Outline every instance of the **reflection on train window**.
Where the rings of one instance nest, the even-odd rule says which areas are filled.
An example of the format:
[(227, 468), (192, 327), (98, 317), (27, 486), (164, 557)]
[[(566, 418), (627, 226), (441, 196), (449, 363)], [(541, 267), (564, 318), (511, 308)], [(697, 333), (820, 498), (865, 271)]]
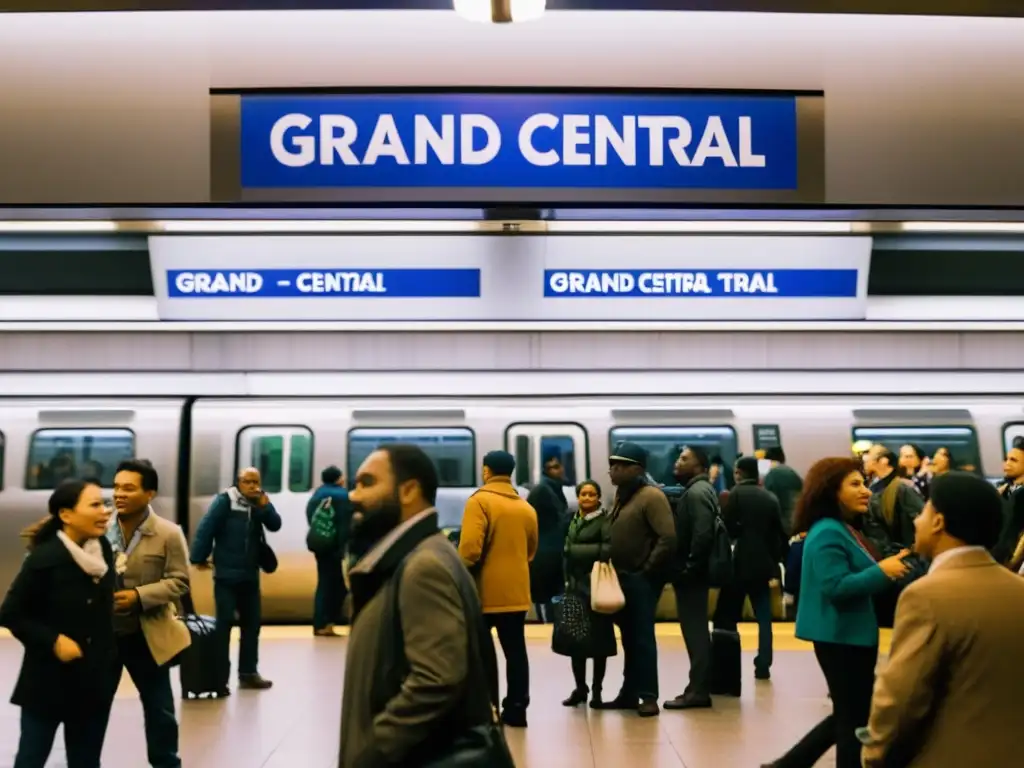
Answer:
[(852, 428), (853, 443), (862, 442), (883, 445), (898, 456), (902, 446), (909, 444), (917, 446), (926, 457), (933, 457), (939, 448), (947, 447), (952, 459), (950, 468), (978, 473), (982, 473), (980, 454), (976, 433), (973, 427), (965, 426), (948, 427), (936, 426), (890, 426), (878, 427), (861, 426)]
[(26, 481), (26, 488), (32, 490), (51, 490), (64, 480), (72, 478), (96, 478), (104, 488), (112, 487), (117, 465), (123, 460), (134, 457), (135, 448), (135, 435), (130, 429), (81, 428), (77, 429), (43, 429), (37, 431), (31, 436)]
[(281, 492), (282, 486), (284, 437), (279, 435), (262, 435), (253, 438), (251, 444), (252, 465), (260, 472), (262, 485), (262, 489), (268, 494)]
[(1007, 455), (1012, 448), (1020, 448), (1024, 449), (1024, 422), (1015, 422), (1004, 425), (1004, 456)]
[(240, 454), (236, 458), (236, 465), (239, 470), (250, 465), (260, 471), (263, 490), (270, 495), (284, 492), (304, 494), (311, 490), (313, 477), (313, 434), (306, 426), (254, 426), (244, 428), (240, 434), (239, 444)]
[(684, 447), (701, 447), (712, 461), (719, 457), (722, 461), (724, 478), (731, 478), (738, 448), (735, 430), (727, 426), (701, 427), (697, 425), (659, 428), (619, 427), (610, 430), (610, 449), (621, 440), (638, 444), (648, 452), (648, 473), (657, 482), (663, 485), (675, 485), (674, 465)]
[(353, 481), (359, 466), (378, 446), (388, 443), (403, 443), (417, 445), (432, 459), (438, 471), (440, 487), (474, 487), (476, 474), (475, 439), (472, 430), (465, 428), (355, 428), (348, 433), (347, 468), (347, 480)]
[(305, 493), (310, 491), (312, 487), (313, 466), (312, 445), (312, 435), (307, 434), (292, 434), (290, 438), (289, 467), (288, 487), (290, 492), (297, 493)]
[(541, 460), (545, 465), (553, 459), (557, 458), (562, 466), (564, 473), (563, 480), (565, 484), (575, 487), (584, 478), (577, 478), (575, 455), (575, 442), (573, 437), (565, 435), (546, 435), (541, 437), (540, 444), (540, 454)]

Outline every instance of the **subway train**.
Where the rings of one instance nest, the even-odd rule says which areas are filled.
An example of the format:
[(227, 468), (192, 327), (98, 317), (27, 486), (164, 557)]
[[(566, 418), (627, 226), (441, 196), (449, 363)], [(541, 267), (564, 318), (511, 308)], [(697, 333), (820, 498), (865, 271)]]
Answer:
[[(662, 482), (671, 482), (671, 466), (682, 445), (700, 445), (730, 466), (739, 453), (750, 454), (768, 440), (780, 441), (792, 466), (802, 473), (820, 456), (849, 454), (853, 441), (872, 440), (894, 447), (911, 441), (929, 452), (948, 445), (957, 464), (999, 478), (1006, 448), (1024, 429), (1024, 397), (1004, 392), (1019, 385), (1017, 374), (983, 374), (989, 394), (885, 395), (889, 374), (866, 373), (859, 384), (844, 376), (831, 394), (756, 394), (760, 373), (730, 372), (722, 377), (750, 377), (745, 394), (687, 395), (693, 381), (710, 374), (620, 372), (596, 374), (591, 384), (580, 383), (587, 375), (494, 373), (437, 375), (384, 373), (366, 379), (376, 383), (363, 395), (254, 394), (218, 396), (191, 393), (183, 376), (181, 396), (152, 395), (140, 373), (138, 396), (117, 395), (84, 397), (0, 398), (0, 588), (7, 589), (24, 553), (17, 532), (45, 514), (46, 499), (55, 483), (67, 476), (97, 476), (109, 488), (117, 462), (132, 455), (151, 459), (161, 475), (157, 513), (180, 522), (190, 537), (215, 495), (231, 484), (238, 469), (254, 464), (262, 473), (264, 487), (283, 517), (283, 528), (268, 538), (280, 558), (279, 571), (264, 577), (264, 619), (269, 622), (305, 622), (311, 618), (315, 563), (305, 546), (305, 506), (323, 467), (336, 463), (350, 480), (361, 461), (381, 442), (418, 443), (436, 462), (442, 485), (437, 504), (443, 526), (458, 526), (464, 501), (480, 481), (480, 460), (489, 449), (505, 448), (517, 456), (517, 484), (524, 490), (539, 479), (541, 457), (552, 450), (561, 454), (570, 484), (591, 476), (601, 482), (606, 499), (612, 495), (606, 472), (609, 449), (618, 440), (634, 440), (650, 450), (650, 475)], [(902, 392), (934, 391), (936, 372), (900, 374)], [(791, 390), (824, 389), (828, 375), (791, 373)], [(193, 573), (197, 606), (210, 608), (209, 571)], [(949, 387), (978, 386), (979, 379), (949, 373)], [(577, 383), (552, 385), (547, 392), (536, 385), (554, 377), (579, 377)], [(534, 392), (509, 395), (519, 375)], [(162, 376), (161, 392), (174, 388), (175, 373)], [(492, 396), (461, 394), (469, 390), (498, 392)], [(775, 375), (773, 390), (784, 387)]]

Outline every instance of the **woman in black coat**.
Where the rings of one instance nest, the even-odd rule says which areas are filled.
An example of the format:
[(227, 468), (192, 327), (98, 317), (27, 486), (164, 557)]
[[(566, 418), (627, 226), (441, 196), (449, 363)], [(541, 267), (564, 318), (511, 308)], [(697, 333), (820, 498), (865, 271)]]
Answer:
[(98, 768), (116, 685), (116, 649), (112, 618), (115, 575), (113, 552), (105, 536), (110, 517), (99, 487), (89, 481), (69, 480), (60, 483), (49, 499), (50, 518), (33, 533), (30, 552), (0, 608), (0, 621), (24, 646), (24, 659), (11, 702), (21, 708), (21, 734), (14, 768), (43, 768), (49, 757), (58, 727), (63, 724), (67, 768)]
[(602, 703), (602, 688), (607, 658), (616, 655), (617, 647), (612, 616), (591, 611), (591, 572), (596, 562), (610, 560), (611, 519), (601, 507), (601, 491), (596, 482), (587, 479), (577, 487), (578, 513), (570, 523), (564, 546), (564, 558), (566, 594), (577, 596), (582, 604), (584, 616), (589, 628), (583, 647), (574, 648), (571, 658), (575, 689), (562, 704), (573, 708), (586, 701), (588, 692), (586, 681), (586, 661), (593, 658), (593, 684), (590, 690), (592, 707), (599, 708)]

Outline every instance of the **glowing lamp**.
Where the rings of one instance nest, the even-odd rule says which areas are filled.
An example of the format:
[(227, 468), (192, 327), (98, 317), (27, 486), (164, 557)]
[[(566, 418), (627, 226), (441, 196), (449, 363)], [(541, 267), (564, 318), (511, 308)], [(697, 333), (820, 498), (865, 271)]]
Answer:
[(540, 18), (544, 14), (546, 7), (546, 0), (453, 0), (454, 11), (460, 16), (468, 20), (481, 23), (507, 23), (529, 21)]

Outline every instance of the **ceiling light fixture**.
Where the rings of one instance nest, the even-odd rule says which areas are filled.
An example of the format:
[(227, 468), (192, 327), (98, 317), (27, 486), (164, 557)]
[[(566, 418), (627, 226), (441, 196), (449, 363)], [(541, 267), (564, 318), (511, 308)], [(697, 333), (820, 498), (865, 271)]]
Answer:
[(473, 22), (498, 24), (529, 21), (539, 19), (544, 13), (546, 9), (546, 0), (453, 0), (453, 6), (456, 13), (460, 16)]

